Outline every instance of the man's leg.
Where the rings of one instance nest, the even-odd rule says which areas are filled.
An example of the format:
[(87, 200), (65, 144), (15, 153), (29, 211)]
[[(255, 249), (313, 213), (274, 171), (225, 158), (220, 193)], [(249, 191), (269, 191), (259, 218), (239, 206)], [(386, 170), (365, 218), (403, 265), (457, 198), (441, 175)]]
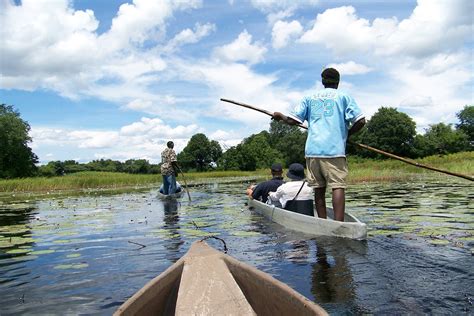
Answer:
[(169, 190), (169, 194), (173, 194), (176, 193), (177, 186), (176, 183), (176, 177), (174, 175), (170, 175), (168, 179), (169, 183), (170, 183)]
[(332, 190), (332, 201), (334, 213), (334, 219), (338, 221), (344, 221), (345, 203), (345, 189), (343, 188), (336, 188)]
[(163, 193), (164, 195), (168, 195), (169, 193), (169, 185), (170, 185), (168, 180), (168, 176), (164, 175), (162, 175), (163, 181)]
[(324, 187), (322, 188), (316, 188), (314, 189), (315, 195), (315, 200), (316, 210), (319, 218), (327, 218), (326, 204), (325, 199), (325, 194), (326, 188)]

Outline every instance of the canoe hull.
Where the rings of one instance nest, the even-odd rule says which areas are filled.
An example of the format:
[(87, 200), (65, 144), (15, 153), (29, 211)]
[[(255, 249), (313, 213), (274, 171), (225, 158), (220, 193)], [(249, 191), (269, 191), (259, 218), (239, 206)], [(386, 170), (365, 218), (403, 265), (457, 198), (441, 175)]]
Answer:
[(327, 315), (326, 311), (285, 284), (275, 279), (269, 275), (253, 267), (243, 263), (225, 254), (215, 250), (202, 241), (193, 242), (189, 252), (164, 272), (148, 283), (121, 306), (113, 315), (150, 315), (154, 314), (165, 315)]
[(336, 221), (332, 219), (334, 215), (332, 209), (327, 208), (328, 219), (322, 219), (293, 212), (260, 202), (260, 201), (249, 199), (249, 206), (272, 221), (292, 230), (293, 230), (316, 236), (329, 236), (349, 238), (359, 240), (363, 240), (367, 238), (367, 225), (359, 221), (356, 217), (351, 214), (346, 212), (344, 222)]
[(184, 191), (181, 191), (176, 193), (168, 195), (163, 194), (160, 192), (157, 193), (158, 198), (162, 199), (163, 200), (171, 200), (181, 198), (184, 193)]

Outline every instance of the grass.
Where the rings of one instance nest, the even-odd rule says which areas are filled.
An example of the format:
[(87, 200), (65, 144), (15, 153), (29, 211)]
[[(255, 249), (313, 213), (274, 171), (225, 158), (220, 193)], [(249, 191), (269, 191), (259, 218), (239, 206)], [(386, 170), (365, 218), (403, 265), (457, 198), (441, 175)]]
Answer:
[[(349, 182), (354, 183), (368, 181), (368, 182), (383, 181), (391, 181), (411, 179), (421, 175), (444, 175), (438, 172), (411, 165), (404, 162), (393, 159), (381, 160), (375, 160), (355, 158), (349, 158)], [(432, 167), (451, 172), (470, 176), (474, 176), (474, 152), (465, 152), (441, 156), (432, 156), (417, 160), (415, 161), (421, 164)], [(451, 177), (449, 174), (445, 176)]]
[[(112, 190), (126, 188), (137, 188), (157, 186), (162, 182), (161, 175), (144, 175), (104, 172), (82, 172), (52, 178), (41, 177), (5, 180), (0, 180), (0, 193), (7, 194), (21, 192), (37, 192), (74, 191), (98, 189)], [(387, 160), (372, 160), (349, 157), (349, 172), (348, 183), (407, 180), (426, 174), (442, 174), (410, 165), (400, 161), (391, 159)], [(474, 152), (465, 152), (449, 155), (428, 157), (417, 162), (437, 168), (471, 176), (474, 175)], [(186, 180), (189, 185), (209, 182), (222, 178), (270, 178), (269, 171), (264, 169), (255, 171), (216, 171), (200, 173), (185, 173)], [(183, 177), (179, 176), (177, 181), (184, 183)]]

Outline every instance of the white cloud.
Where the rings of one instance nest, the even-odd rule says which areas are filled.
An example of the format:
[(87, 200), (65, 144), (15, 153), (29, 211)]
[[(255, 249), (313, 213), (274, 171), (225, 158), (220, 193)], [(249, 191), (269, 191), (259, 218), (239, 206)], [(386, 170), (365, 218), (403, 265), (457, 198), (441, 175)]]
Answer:
[(400, 102), (400, 107), (405, 108), (425, 108), (430, 107), (433, 105), (433, 101), (431, 97), (427, 96), (415, 95), (413, 95), (408, 98), (405, 99)]
[(214, 52), (214, 56), (218, 59), (225, 62), (247, 62), (250, 64), (254, 64), (262, 61), (267, 50), (263, 45), (258, 42), (252, 43), (252, 36), (245, 30), (239, 34), (238, 38), (231, 43), (215, 49)]
[(330, 64), (325, 68), (329, 68), (331, 67), (336, 69), (340, 72), (341, 76), (348, 75), (364, 74), (369, 72), (373, 69), (362, 64), (355, 63), (354, 61), (349, 61), (349, 62), (337, 64)]
[(72, 131), (67, 134), (67, 138), (71, 141), (78, 141), (78, 148), (104, 148), (111, 147), (117, 144), (119, 137), (118, 133), (113, 131)]
[(60, 159), (64, 160), (69, 158), (58, 157), (49, 155), (51, 153), (51, 149), (61, 147), (66, 154), (84, 157), (86, 161), (95, 158), (106, 158), (123, 160), (130, 159), (147, 159), (153, 162), (159, 162), (161, 151), (165, 149), (167, 141), (172, 140), (175, 142), (175, 148), (178, 152), (182, 150), (193, 135), (204, 130), (195, 124), (185, 125), (180, 125), (173, 127), (166, 124), (160, 119), (143, 117), (140, 121), (126, 125), (117, 130), (90, 130), (86, 129), (78, 130), (73, 130), (61, 128), (37, 127), (33, 126), (30, 134), (33, 140), (32, 147), (39, 156), (42, 162), (48, 161), (53, 159)]
[[(0, 31), (2, 42), (0, 46), (2, 79), (0, 83), (0, 89), (23, 89), (31, 91), (38, 89), (45, 89), (55, 91), (66, 97), (76, 99), (86, 96), (99, 97), (109, 97), (107, 87), (116, 91), (111, 100), (120, 103), (129, 102), (134, 98), (155, 94), (149, 91), (149, 85), (153, 83), (149, 75), (167, 69), (167, 64), (157, 49), (166, 45), (163, 36), (166, 29), (166, 22), (175, 11), (200, 7), (201, 1), (180, 1), (176, 2), (164, 0), (152, 1), (137, 0), (121, 5), (110, 29), (100, 35), (96, 32), (99, 23), (91, 10), (73, 10), (71, 1), (65, 0), (50, 1), (24, 0), (19, 6), (9, 1), (1, 1), (0, 17), (2, 24)], [(213, 27), (208, 24), (197, 24), (194, 33), (176, 38), (173, 45), (194, 42), (206, 35)], [(133, 89), (122, 88), (133, 85)]]
[(256, 8), (265, 13), (277, 12), (280, 11), (291, 10), (293, 11), (300, 7), (315, 6), (319, 3), (319, 0), (306, 0), (302, 1), (286, 0), (251, 0), (251, 4)]
[(303, 28), (299, 22), (295, 20), (296, 21), (289, 22), (281, 21), (277, 21), (274, 25), (272, 31), (272, 44), (275, 49), (279, 49), (285, 47), (292, 38), (299, 36), (303, 32)]
[(303, 43), (313, 43), (323, 45), (332, 50), (337, 54), (345, 54), (369, 50), (375, 39), (369, 21), (365, 19), (360, 19), (356, 16), (354, 7), (350, 6), (345, 6), (326, 10), (326, 11), (318, 15), (312, 29), (304, 33), (300, 40)]
[(178, 34), (171, 40), (169, 42), (165, 48), (165, 51), (172, 51), (176, 49), (176, 48), (185, 44), (194, 43), (198, 42), (198, 41), (207, 36), (212, 32), (216, 30), (215, 24), (207, 23), (203, 25), (197, 23), (195, 26), (195, 30), (187, 29), (183, 30)]
[(410, 17), (399, 22), (396, 17), (387, 19), (377, 18), (371, 24), (369, 20), (357, 16), (355, 8), (351, 6), (345, 6), (326, 10), (325, 12), (318, 14), (312, 28), (303, 34), (299, 41), (303, 43), (312, 43), (322, 45), (340, 55), (352, 54), (356, 52), (370, 52), (374, 51), (377, 56), (395, 56), (399, 54), (418, 58), (440, 53), (452, 51), (452, 48), (461, 45), (472, 32), (472, 13), (474, 9), (474, 2), (467, 0), (456, 0), (452, 1), (446, 0), (435, 1), (419, 0), (417, 5)]

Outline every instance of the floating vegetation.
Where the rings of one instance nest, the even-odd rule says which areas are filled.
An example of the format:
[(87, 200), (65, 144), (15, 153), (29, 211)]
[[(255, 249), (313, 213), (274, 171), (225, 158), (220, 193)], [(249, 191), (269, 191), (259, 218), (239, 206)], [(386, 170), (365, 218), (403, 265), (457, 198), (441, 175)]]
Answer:
[(240, 237), (244, 237), (257, 236), (262, 235), (258, 232), (252, 231), (233, 231), (235, 232), (230, 232), (231, 235)]
[(183, 228), (179, 230), (181, 231), (180, 232), (186, 235), (196, 237), (203, 237), (211, 235), (219, 235), (219, 233), (210, 233), (202, 230), (196, 229), (191, 229)]
[(430, 243), (434, 245), (446, 245), (450, 244), (450, 241), (449, 240), (441, 239), (433, 239), (429, 240), (429, 244)]
[(26, 248), (16, 248), (18, 249), (7, 250), (6, 253), (9, 254), (25, 254), (30, 252), (30, 249)]
[(71, 253), (73, 254), (69, 254), (65, 257), (70, 258), (76, 258), (81, 257), (81, 254), (79, 253)]
[(17, 256), (13, 257), (13, 260), (18, 261), (30, 261), (38, 259), (38, 256), (32, 255), (20, 255), (22, 256)]
[(59, 269), (63, 270), (70, 269), (81, 269), (85, 268), (89, 266), (87, 263), (80, 263), (78, 264), (61, 264), (54, 267), (54, 269)]
[(49, 249), (47, 250), (40, 250), (29, 252), (29, 254), (34, 255), (40, 255), (54, 253), (55, 251), (56, 250)]
[(10, 248), (16, 246), (27, 244), (29, 244), (35, 242), (35, 239), (34, 239), (30, 237), (22, 237), (16, 236), (8, 237), (10, 236), (6, 236), (4, 237), (0, 237), (0, 248)]

